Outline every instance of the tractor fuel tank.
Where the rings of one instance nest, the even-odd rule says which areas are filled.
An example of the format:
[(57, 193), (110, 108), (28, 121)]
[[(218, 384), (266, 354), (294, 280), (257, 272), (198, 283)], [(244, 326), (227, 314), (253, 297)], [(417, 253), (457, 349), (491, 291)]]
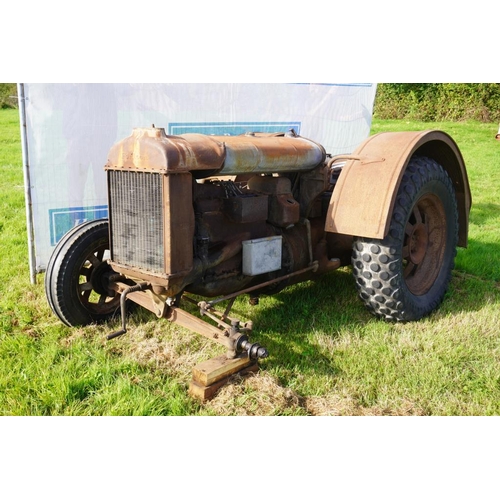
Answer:
[(265, 174), (305, 171), (310, 170), (324, 162), (327, 153), (320, 144), (297, 135), (293, 131), (278, 134), (252, 133), (236, 136), (208, 136), (201, 134), (185, 134), (177, 136), (166, 135), (164, 128), (134, 128), (132, 135), (114, 145), (109, 154), (106, 169), (118, 169), (164, 173), (192, 172), (197, 179), (216, 175)]
[(224, 144), (226, 151), (226, 156), (223, 167), (217, 175), (264, 174), (294, 172), (311, 170), (324, 162), (326, 155), (324, 148), (319, 144), (305, 138), (298, 136), (293, 131), (285, 134), (275, 134), (253, 133), (237, 136), (220, 136), (216, 138)]

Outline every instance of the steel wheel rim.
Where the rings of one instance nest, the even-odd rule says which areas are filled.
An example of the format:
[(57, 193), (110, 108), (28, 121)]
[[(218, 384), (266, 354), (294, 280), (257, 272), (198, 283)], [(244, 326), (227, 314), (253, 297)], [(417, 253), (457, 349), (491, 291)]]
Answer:
[(429, 193), (421, 197), (414, 205), (405, 228), (405, 235), (402, 252), (403, 276), (406, 284), (411, 293), (418, 296), (426, 294), (433, 285), (438, 277), (443, 262), (446, 245), (446, 217), (443, 204), (437, 196)]
[(80, 301), (83, 307), (92, 314), (97, 315), (105, 315), (113, 312), (119, 306), (120, 298), (118, 294), (111, 296), (106, 292), (103, 281), (107, 273), (111, 271), (110, 267), (107, 263), (105, 257), (109, 245), (103, 244), (89, 251), (84, 257), (83, 262), (78, 270), (78, 276), (77, 293)]

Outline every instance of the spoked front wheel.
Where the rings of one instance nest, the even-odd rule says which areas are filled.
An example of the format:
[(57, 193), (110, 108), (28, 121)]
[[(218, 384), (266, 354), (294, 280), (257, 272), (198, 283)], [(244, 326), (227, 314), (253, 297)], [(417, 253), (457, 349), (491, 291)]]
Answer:
[(55, 314), (68, 326), (79, 326), (102, 322), (111, 317), (119, 307), (120, 301), (120, 295), (108, 292), (106, 284), (112, 271), (106, 261), (109, 256), (109, 245), (108, 220), (102, 219), (88, 222), (74, 228), (63, 237), (57, 245), (47, 265), (45, 280), (45, 289), (48, 301)]

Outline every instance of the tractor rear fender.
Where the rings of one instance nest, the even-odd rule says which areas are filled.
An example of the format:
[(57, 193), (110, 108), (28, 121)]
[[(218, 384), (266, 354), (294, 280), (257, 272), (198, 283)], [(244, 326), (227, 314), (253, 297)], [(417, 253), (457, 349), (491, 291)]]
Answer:
[(331, 199), (324, 229), (329, 232), (369, 238), (383, 239), (386, 235), (399, 186), (406, 167), (413, 156), (424, 156), (434, 159), (446, 170), (454, 185), (458, 207), (459, 221), (459, 246), (467, 247), (468, 223), (471, 200), (470, 188), (463, 158), (454, 140), (447, 134), (441, 131), (430, 130), (415, 132), (395, 132), (379, 133), (368, 138), (349, 156), (338, 180)]

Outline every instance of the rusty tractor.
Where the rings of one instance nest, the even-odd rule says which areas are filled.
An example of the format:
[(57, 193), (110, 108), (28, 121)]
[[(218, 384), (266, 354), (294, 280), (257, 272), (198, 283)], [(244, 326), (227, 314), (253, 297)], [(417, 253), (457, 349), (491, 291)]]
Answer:
[[(457, 246), (466, 247), (471, 196), (463, 158), (453, 138), (441, 131), (382, 133), (369, 137), (350, 155), (330, 156), (320, 144), (289, 131), (277, 134), (249, 133), (239, 136), (208, 136), (200, 134), (166, 135), (163, 128), (140, 128), (111, 148), (106, 166), (110, 218), (86, 222), (67, 233), (56, 246), (46, 269), (45, 288), (50, 307), (63, 323), (73, 326), (105, 321), (121, 310), (121, 329), (107, 336), (109, 340), (127, 332), (127, 303), (132, 302), (223, 345), (227, 351), (212, 372), (219, 374), (202, 382), (208, 386), (268, 355), (266, 348), (250, 340), (252, 325), (230, 317), (232, 303), (241, 294), (247, 294), (254, 305), (262, 294), (274, 294), (292, 284), (311, 279), (350, 264), (360, 299), (375, 316), (391, 321), (415, 321), (431, 313), (441, 303), (451, 278)], [(184, 301), (195, 303), (200, 315), (191, 314), (182, 307)], [(224, 311), (215, 307), (225, 301)]]

